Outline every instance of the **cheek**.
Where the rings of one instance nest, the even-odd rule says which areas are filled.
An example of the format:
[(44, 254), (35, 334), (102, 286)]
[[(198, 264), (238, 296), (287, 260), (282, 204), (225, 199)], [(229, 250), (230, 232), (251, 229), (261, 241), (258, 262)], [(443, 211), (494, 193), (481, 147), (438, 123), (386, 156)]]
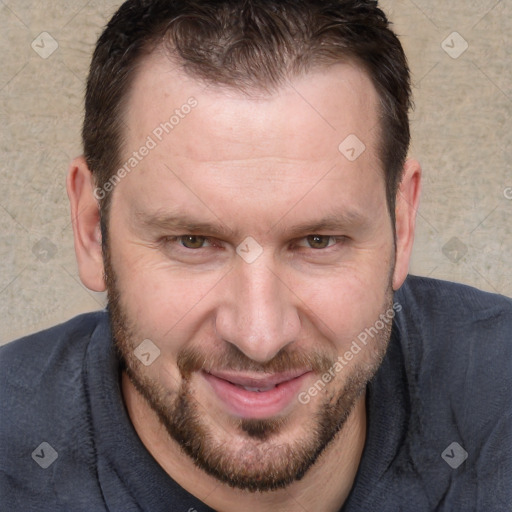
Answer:
[(186, 342), (197, 323), (202, 320), (211, 308), (211, 300), (222, 281), (222, 273), (190, 273), (171, 268), (167, 265), (153, 263), (149, 258), (139, 260), (124, 258), (117, 268), (123, 270), (117, 272), (123, 305), (129, 316), (135, 323), (139, 334), (160, 341), (164, 348), (171, 338), (175, 347)]
[(338, 353), (342, 352), (348, 348), (352, 342), (362, 332), (373, 325), (387, 305), (389, 286), (389, 278), (390, 268), (383, 274), (384, 264), (379, 273), (344, 272), (338, 273), (334, 272), (329, 276), (307, 280), (303, 279), (295, 288), (297, 295), (302, 300), (302, 313), (308, 317), (318, 331), (331, 342)]
[(176, 363), (178, 355), (196, 337), (206, 340), (212, 338), (209, 319), (213, 318), (212, 299), (215, 293), (215, 285), (220, 281), (218, 277), (205, 275), (181, 276), (174, 272), (151, 268), (138, 268), (131, 273), (126, 271), (123, 278), (119, 278), (122, 305), (132, 327), (132, 345), (138, 345), (141, 340), (149, 339), (159, 348), (159, 356), (150, 366), (142, 368), (142, 372), (156, 380), (166, 389), (175, 389), (181, 379)]

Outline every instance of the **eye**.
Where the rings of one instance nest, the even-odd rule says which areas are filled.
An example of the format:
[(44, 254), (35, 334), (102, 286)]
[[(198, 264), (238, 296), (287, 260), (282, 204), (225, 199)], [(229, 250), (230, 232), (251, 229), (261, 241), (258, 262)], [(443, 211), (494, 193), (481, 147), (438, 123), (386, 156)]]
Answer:
[(203, 248), (208, 241), (207, 237), (196, 235), (185, 235), (177, 237), (177, 241), (184, 247), (188, 249), (198, 249)]
[(225, 261), (226, 252), (224, 246), (221, 241), (207, 236), (192, 234), (184, 234), (186, 235), (168, 236), (159, 237), (158, 249), (162, 252), (163, 256), (173, 262), (187, 264), (193, 264), (211, 263), (217, 261)]
[(315, 249), (324, 249), (336, 244), (336, 238), (332, 236), (324, 235), (318, 235), (310, 235), (305, 237), (304, 241), (310, 248)]

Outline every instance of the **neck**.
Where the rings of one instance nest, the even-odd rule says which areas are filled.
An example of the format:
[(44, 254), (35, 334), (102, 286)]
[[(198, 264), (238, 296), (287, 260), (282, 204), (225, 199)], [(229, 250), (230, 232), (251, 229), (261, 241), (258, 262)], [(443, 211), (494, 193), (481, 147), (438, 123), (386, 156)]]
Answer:
[[(366, 415), (364, 394), (357, 402), (343, 428), (301, 480), (293, 483), (284, 489), (262, 493), (252, 493), (232, 488), (207, 474), (196, 466), (193, 462), (170, 437), (153, 410), (135, 388), (124, 372), (122, 378), (122, 391), (128, 414), (139, 437), (146, 448), (167, 474), (183, 488), (213, 509), (222, 512), (238, 512), (242, 509), (251, 512), (265, 512), (270, 509), (281, 512), (294, 512), (298, 510), (315, 510), (319, 512), (337, 512), (346, 500), (352, 486), (360, 461), (366, 437)], [(321, 495), (322, 502), (318, 503)]]

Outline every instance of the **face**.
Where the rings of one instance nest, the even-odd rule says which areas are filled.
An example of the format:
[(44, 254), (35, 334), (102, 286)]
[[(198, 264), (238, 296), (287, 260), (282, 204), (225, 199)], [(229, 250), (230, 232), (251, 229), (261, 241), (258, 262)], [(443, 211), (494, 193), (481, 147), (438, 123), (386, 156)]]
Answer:
[[(133, 384), (157, 413), (170, 436), (169, 443), (178, 442), (199, 467), (229, 485), (249, 491), (278, 489), (302, 477), (336, 436), (379, 365), (389, 339), (390, 322), (378, 321), (392, 310), (392, 280), (395, 252), (392, 227), (386, 204), (384, 177), (377, 154), (378, 130), (377, 95), (369, 79), (357, 66), (345, 64), (309, 74), (272, 93), (247, 95), (211, 85), (207, 87), (171, 67), (168, 59), (155, 55), (145, 62), (132, 89), (125, 118), (127, 129), (123, 153), (129, 169), (112, 191), (105, 269), (114, 336)], [(382, 323), (383, 328), (347, 356), (361, 332)], [(135, 355), (144, 339), (145, 349), (145, 364)]]

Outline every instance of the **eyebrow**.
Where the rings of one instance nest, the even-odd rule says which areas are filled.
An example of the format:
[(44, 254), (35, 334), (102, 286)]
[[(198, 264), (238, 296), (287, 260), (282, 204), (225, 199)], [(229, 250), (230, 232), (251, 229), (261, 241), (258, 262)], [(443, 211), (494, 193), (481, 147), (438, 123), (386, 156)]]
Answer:
[(315, 234), (323, 232), (331, 232), (350, 229), (351, 231), (360, 228), (369, 224), (370, 218), (362, 213), (351, 209), (350, 211), (338, 212), (328, 215), (316, 221), (309, 222), (293, 226), (286, 230), (286, 233), (290, 236), (294, 237), (307, 234)]
[(236, 235), (236, 232), (221, 222), (212, 223), (197, 220), (185, 214), (178, 212), (168, 212), (158, 211), (150, 213), (149, 212), (135, 211), (134, 216), (137, 224), (143, 229), (148, 229), (177, 232), (191, 234), (201, 233), (224, 237), (232, 237)]
[[(142, 229), (157, 230), (185, 234), (200, 234), (224, 238), (230, 238), (237, 239), (243, 236), (238, 230), (234, 230), (222, 222), (206, 222), (197, 220), (190, 216), (181, 212), (173, 212), (161, 211), (151, 212), (135, 211), (134, 215), (136, 222)], [(286, 229), (286, 235), (292, 237), (302, 236), (324, 232), (330, 232), (349, 229), (353, 231), (368, 225), (371, 219), (362, 213), (354, 210), (331, 213), (315, 221), (299, 224)], [(277, 229), (285, 217), (272, 226), (269, 231)]]

